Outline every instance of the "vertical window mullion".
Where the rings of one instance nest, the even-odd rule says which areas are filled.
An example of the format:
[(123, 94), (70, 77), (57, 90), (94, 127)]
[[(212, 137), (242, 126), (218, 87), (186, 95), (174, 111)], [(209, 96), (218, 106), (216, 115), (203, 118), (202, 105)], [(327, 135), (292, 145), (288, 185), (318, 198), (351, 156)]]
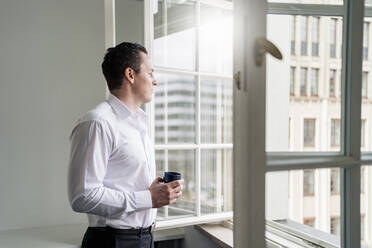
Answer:
[[(344, 85), (342, 93), (344, 104), (342, 108), (342, 125), (343, 134), (342, 145), (344, 154), (357, 160), (360, 160), (361, 111), (361, 81), (362, 61), (364, 5), (363, 1), (345, 0), (345, 6), (343, 32), (344, 49), (343, 50), (343, 74), (344, 72), (343, 81)], [(357, 247), (361, 247), (360, 235), (360, 165), (349, 168), (341, 169), (341, 247), (348, 248)]]
[(200, 8), (200, 0), (197, 0), (196, 5), (195, 24), (196, 22), (196, 68), (197, 74), (196, 97), (196, 128), (196, 143), (198, 146), (196, 153), (196, 168), (195, 172), (196, 180), (196, 215), (201, 217), (201, 158), (201, 150), (200, 143), (201, 145), (200, 124), (200, 101), (201, 103), (200, 96), (201, 83), (200, 66), (200, 17), (201, 13)]

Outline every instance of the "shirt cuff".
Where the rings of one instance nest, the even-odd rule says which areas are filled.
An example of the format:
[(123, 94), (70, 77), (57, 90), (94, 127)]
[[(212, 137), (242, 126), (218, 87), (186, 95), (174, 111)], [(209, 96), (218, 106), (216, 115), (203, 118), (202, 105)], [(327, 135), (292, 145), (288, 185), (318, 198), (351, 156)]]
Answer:
[(138, 210), (152, 208), (152, 201), (151, 194), (149, 190), (143, 190), (145, 191), (140, 191), (134, 192), (134, 193), (136, 208)]

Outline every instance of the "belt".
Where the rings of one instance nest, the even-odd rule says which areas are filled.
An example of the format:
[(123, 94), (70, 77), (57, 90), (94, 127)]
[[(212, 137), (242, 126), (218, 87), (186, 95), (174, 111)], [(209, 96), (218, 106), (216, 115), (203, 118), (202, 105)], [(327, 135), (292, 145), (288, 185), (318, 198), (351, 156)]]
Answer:
[(152, 225), (146, 228), (142, 228), (134, 229), (136, 228), (130, 229), (121, 229), (115, 228), (108, 226), (102, 228), (104, 228), (109, 232), (115, 234), (134, 234), (138, 235), (151, 233), (153, 232), (155, 228), (155, 224), (152, 224)]

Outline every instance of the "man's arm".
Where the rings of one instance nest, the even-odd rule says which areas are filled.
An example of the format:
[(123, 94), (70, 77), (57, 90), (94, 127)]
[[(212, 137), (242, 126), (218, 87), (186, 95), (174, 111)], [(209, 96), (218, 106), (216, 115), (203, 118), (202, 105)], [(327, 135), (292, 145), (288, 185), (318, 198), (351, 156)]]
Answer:
[(88, 213), (111, 218), (118, 218), (125, 212), (131, 212), (152, 207), (152, 202), (151, 195), (149, 190), (134, 192), (124, 192), (105, 187), (103, 184), (103, 180), (106, 174), (108, 160), (113, 146), (113, 139), (105, 127), (105, 123), (98, 121), (87, 121), (77, 125), (73, 131), (70, 138), (71, 147), (68, 180), (68, 193), (70, 204), (73, 210), (77, 212)]

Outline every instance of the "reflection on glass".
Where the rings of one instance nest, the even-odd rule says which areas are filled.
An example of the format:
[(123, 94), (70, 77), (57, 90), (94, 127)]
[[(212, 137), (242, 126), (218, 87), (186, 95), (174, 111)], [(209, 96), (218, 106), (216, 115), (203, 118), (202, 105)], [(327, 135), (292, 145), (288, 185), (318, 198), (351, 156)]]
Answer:
[(233, 21), (232, 10), (223, 9), (205, 4), (201, 4), (201, 8), (200, 44), (200, 70), (203, 71), (232, 75), (232, 51), (233, 53), (232, 41)]
[(225, 211), (232, 211), (232, 163), (232, 149), (224, 150), (219, 149), (215, 150), (213, 149), (204, 150), (201, 151), (201, 197), (202, 201), (201, 210), (202, 214), (206, 214)]
[(201, 78), (201, 91), (200, 95), (201, 99), (201, 143), (232, 143), (232, 82), (230, 79), (208, 78)]
[[(156, 143), (165, 143), (165, 123), (167, 123), (167, 129), (168, 143), (195, 143), (195, 78), (192, 76), (188, 76), (173, 74), (156, 73), (156, 77), (158, 84), (155, 88), (155, 139)], [(166, 97), (168, 101), (164, 101)]]
[[(267, 18), (267, 38), (275, 43), (287, 59), (280, 62), (268, 57), (266, 72), (266, 152), (304, 151), (308, 152), (313, 151), (340, 151), (341, 131), (341, 125), (331, 120), (339, 119), (341, 124), (341, 108), (342, 104), (341, 93), (342, 56), (341, 58), (342, 17), (325, 16), (275, 15), (269, 14)], [(331, 59), (331, 41), (334, 52), (335, 57)], [(365, 90), (368, 94), (368, 85)], [(289, 120), (291, 120), (291, 124), (289, 128)], [(334, 39), (330, 41), (331, 35)]]
[(154, 87), (154, 100), (155, 114), (154, 112), (155, 118), (155, 143), (158, 144), (164, 144), (165, 142), (165, 114), (166, 116), (165, 106), (166, 102), (165, 101), (165, 90), (166, 82), (165, 77), (157, 74), (156, 76), (157, 82), (157, 86)]
[(176, 216), (195, 215), (195, 193), (196, 189), (195, 180), (195, 150), (168, 150), (168, 171), (180, 172), (184, 181), (182, 193), (182, 197), (180, 198), (173, 204), (168, 207), (169, 216)]
[[(156, 169), (156, 176), (159, 177), (163, 177), (163, 173), (165, 169), (165, 151), (161, 150), (157, 150), (155, 151)], [(164, 218), (164, 207), (158, 209), (157, 216), (158, 219)]]
[(159, 66), (177, 68), (191, 70), (195, 70), (195, 56), (196, 52), (195, 47), (195, 31), (196, 33), (195, 24), (195, 2), (191, 1), (168, 1), (155, 1), (154, 12), (154, 47), (153, 62), (155, 66)]
[(362, 166), (361, 169), (361, 207), (360, 211), (361, 215), (361, 243), (363, 247), (372, 247), (372, 222), (370, 221), (372, 212), (372, 191), (370, 190), (372, 187), (372, 182), (371, 178), (372, 172), (372, 166)]
[[(317, 238), (321, 241), (326, 240), (338, 247), (340, 243), (340, 203), (339, 184), (340, 178), (339, 169), (317, 169), (313, 170), (302, 170), (275, 172), (266, 173), (266, 219), (287, 227), (298, 233), (300, 232)], [(288, 245), (284, 247), (298, 247)], [(306, 239), (305, 236), (301, 237)]]
[[(343, 5), (343, 0), (268, 0), (268, 2), (279, 3), (285, 3), (302, 4), (318, 4), (335, 5)], [(372, 1), (370, 0), (365, 0), (368, 1)]]

